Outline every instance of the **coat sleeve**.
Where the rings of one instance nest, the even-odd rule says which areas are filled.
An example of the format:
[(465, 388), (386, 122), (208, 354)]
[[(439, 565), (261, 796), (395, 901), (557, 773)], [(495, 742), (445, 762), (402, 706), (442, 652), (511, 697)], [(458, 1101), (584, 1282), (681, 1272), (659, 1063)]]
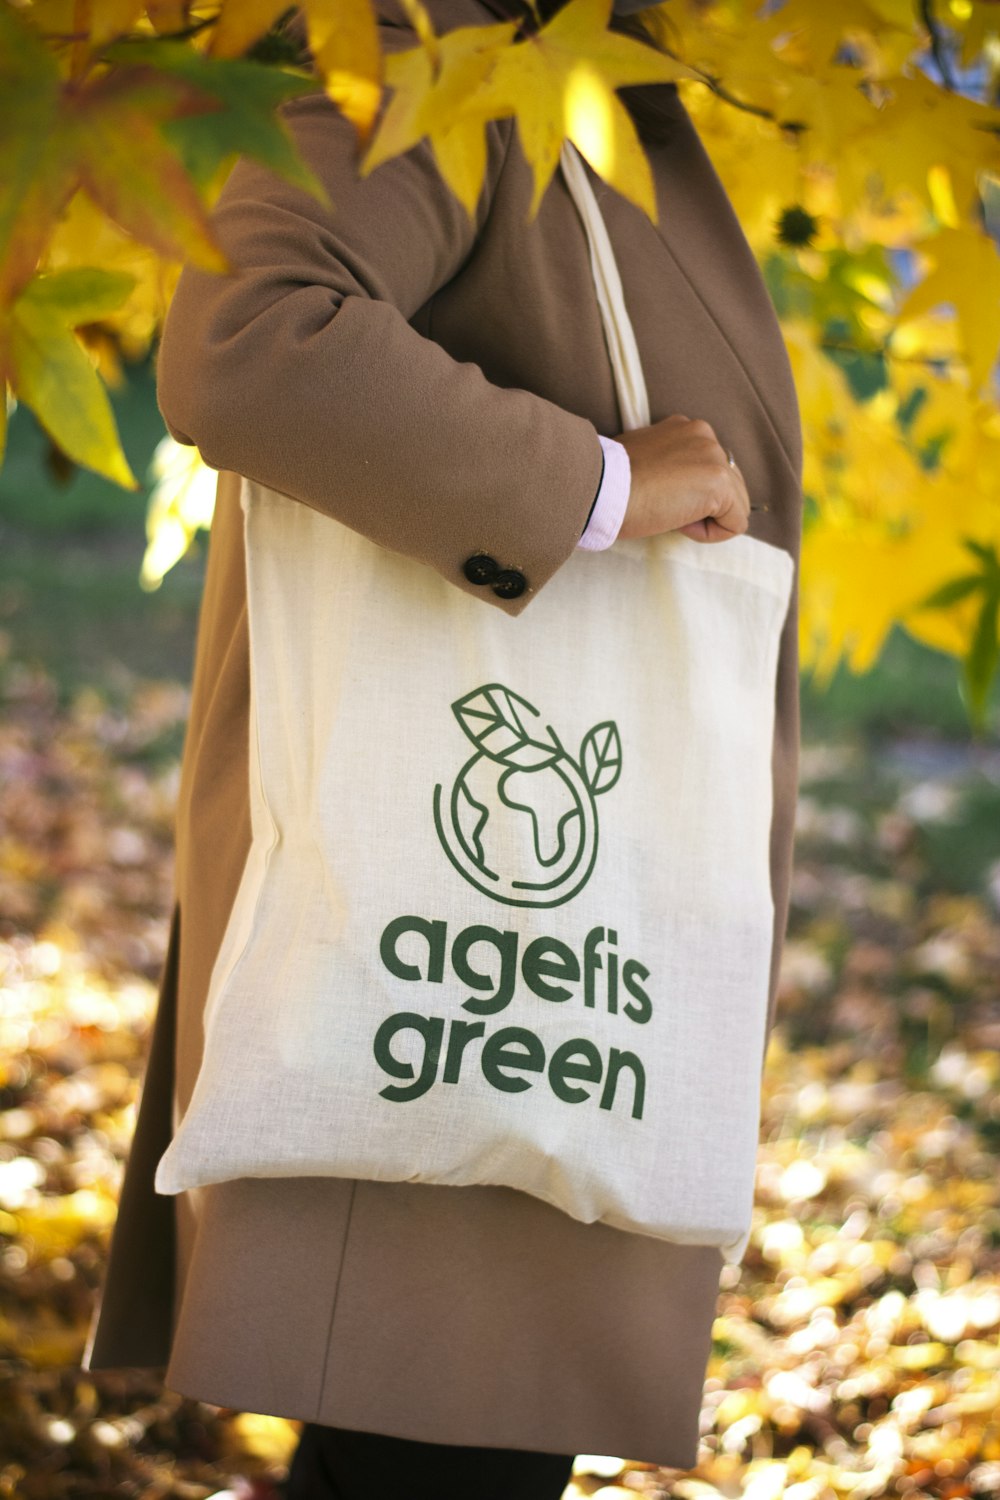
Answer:
[[(518, 615), (573, 552), (586, 525), (603, 467), (598, 431), (590, 421), (528, 390), (493, 385), (476, 363), (457, 361), (408, 321), (462, 267), (484, 225), (515, 123), (509, 118), (487, 125), (487, 177), (472, 219), (438, 172), (428, 140), (359, 177), (353, 128), (322, 92), (287, 101), (279, 108), (301, 153), (328, 191), (333, 209), (244, 156), (237, 160), (212, 211), (213, 227), (237, 272), (223, 275), (184, 265), (166, 317), (157, 357), (157, 399), (173, 438), (196, 446), (207, 465), (243, 474), (336, 518), (378, 544), (417, 559), (483, 602)], [(524, 575), (528, 587), (513, 600), (465, 579), (463, 564), (479, 552)]]

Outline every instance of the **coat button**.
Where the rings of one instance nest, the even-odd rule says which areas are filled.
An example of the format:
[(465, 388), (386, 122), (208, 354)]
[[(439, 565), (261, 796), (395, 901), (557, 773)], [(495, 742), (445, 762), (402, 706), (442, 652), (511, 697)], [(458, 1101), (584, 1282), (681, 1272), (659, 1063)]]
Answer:
[(475, 554), (467, 559), (463, 566), (463, 572), (468, 581), (474, 584), (479, 585), (490, 583), (497, 577), (500, 572), (499, 566), (495, 559), (486, 554)]
[(528, 585), (524, 574), (515, 568), (499, 571), (493, 581), (493, 592), (503, 599), (513, 599), (519, 597)]

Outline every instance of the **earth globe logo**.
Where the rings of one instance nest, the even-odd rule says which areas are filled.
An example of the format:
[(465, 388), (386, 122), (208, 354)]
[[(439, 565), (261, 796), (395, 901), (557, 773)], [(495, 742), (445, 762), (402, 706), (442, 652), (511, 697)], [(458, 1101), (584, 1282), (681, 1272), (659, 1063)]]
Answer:
[(441, 783), (433, 788), (434, 825), (443, 848), (455, 869), (479, 891), (510, 906), (555, 907), (573, 898), (587, 882), (594, 868), (598, 845), (597, 797), (613, 788), (621, 775), (622, 753), (618, 728), (612, 720), (600, 723), (586, 733), (575, 761), (532, 703), (498, 682), (479, 686), (451, 705), (458, 723), (476, 751), (461, 767), (447, 796)]

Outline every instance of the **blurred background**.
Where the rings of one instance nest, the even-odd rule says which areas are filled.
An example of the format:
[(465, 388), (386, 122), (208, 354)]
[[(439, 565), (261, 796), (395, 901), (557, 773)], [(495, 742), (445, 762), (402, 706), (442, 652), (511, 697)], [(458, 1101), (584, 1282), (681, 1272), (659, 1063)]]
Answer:
[[(822, 687), (802, 673), (803, 753), (795, 877), (778, 1021), (769, 1056), (754, 1238), (738, 1277), (722, 1290), (706, 1395), (703, 1486), (726, 1495), (930, 1494), (948, 1499), (1000, 1491), (1000, 740), (994, 730), (972, 737), (953, 659), (895, 628), (874, 669), (858, 675), (842, 665)], [(223, 1489), (264, 1499), (278, 1495), (296, 1424), (217, 1408), (164, 1391), (155, 1371), (82, 1372), (78, 1366), (110, 1233), (155, 1003), (171, 898), (172, 827), (207, 532), (152, 590), (140, 586), (154, 457), (164, 437), (151, 362), (137, 363), (113, 399), (124, 448), (144, 488), (132, 494), (81, 468), (65, 476), (30, 411), (15, 410), (0, 485), (0, 1367), (0, 1495), (47, 1497), (120, 1494), (206, 1497)], [(579, 1456), (577, 1493), (692, 1495), (692, 1481), (605, 1456)]]
[[(683, 1476), (610, 1455), (579, 1455), (572, 1494), (763, 1500), (990, 1499), (1000, 1494), (1000, 652), (1000, 257), (996, 253), (1000, 208), (1000, 9), (993, 0), (858, 0), (832, 7), (819, 0), (677, 0), (656, 8), (663, 46), (682, 50), (701, 77), (682, 88), (766, 274), (792, 358), (806, 432), (801, 789), (789, 930), (767, 1070), (753, 1235), (743, 1264), (724, 1273), (705, 1389), (699, 1465)], [(89, 413), (100, 415), (99, 370), (136, 490), (100, 477), (118, 463), (110, 428), (99, 442), (58, 379), (35, 402), (12, 403), (0, 481), (0, 1500), (122, 1496), (277, 1500), (297, 1424), (212, 1406), (165, 1390), (157, 1370), (83, 1372), (79, 1366), (110, 1239), (155, 1007), (172, 897), (172, 832), (214, 477), (164, 437), (151, 349), (179, 264), (167, 211), (151, 245), (127, 237), (81, 195), (52, 233), (47, 271), (78, 270), (78, 333), (89, 358)], [(263, 140), (275, 93), (258, 79), (255, 110), (174, 119), (200, 190), (221, 183), (231, 147)], [(0, 49), (16, 9), (51, 41), (59, 4), (0, 7)], [(580, 110), (608, 109), (611, 85), (588, 74)], [(860, 112), (857, 83), (895, 95), (893, 110)], [(240, 66), (252, 37), (240, 34), (213, 67)], [(154, 26), (171, 26), (171, 6), (136, 8)], [(619, 185), (642, 196), (640, 173)]]

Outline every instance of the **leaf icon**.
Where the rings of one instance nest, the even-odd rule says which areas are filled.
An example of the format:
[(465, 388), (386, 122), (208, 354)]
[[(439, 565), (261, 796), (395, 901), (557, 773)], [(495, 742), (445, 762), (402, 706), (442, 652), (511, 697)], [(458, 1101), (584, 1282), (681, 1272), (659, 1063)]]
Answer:
[(612, 721), (606, 721), (593, 727), (584, 738), (581, 748), (580, 764), (583, 776), (594, 796), (612, 789), (620, 776), (622, 764), (622, 754), (620, 738), (616, 724)]
[(464, 732), (480, 751), (501, 764), (532, 771), (551, 764), (565, 752), (553, 729), (543, 723), (537, 710), (528, 702), (502, 685), (494, 683), (480, 687), (453, 703), (452, 708)]

